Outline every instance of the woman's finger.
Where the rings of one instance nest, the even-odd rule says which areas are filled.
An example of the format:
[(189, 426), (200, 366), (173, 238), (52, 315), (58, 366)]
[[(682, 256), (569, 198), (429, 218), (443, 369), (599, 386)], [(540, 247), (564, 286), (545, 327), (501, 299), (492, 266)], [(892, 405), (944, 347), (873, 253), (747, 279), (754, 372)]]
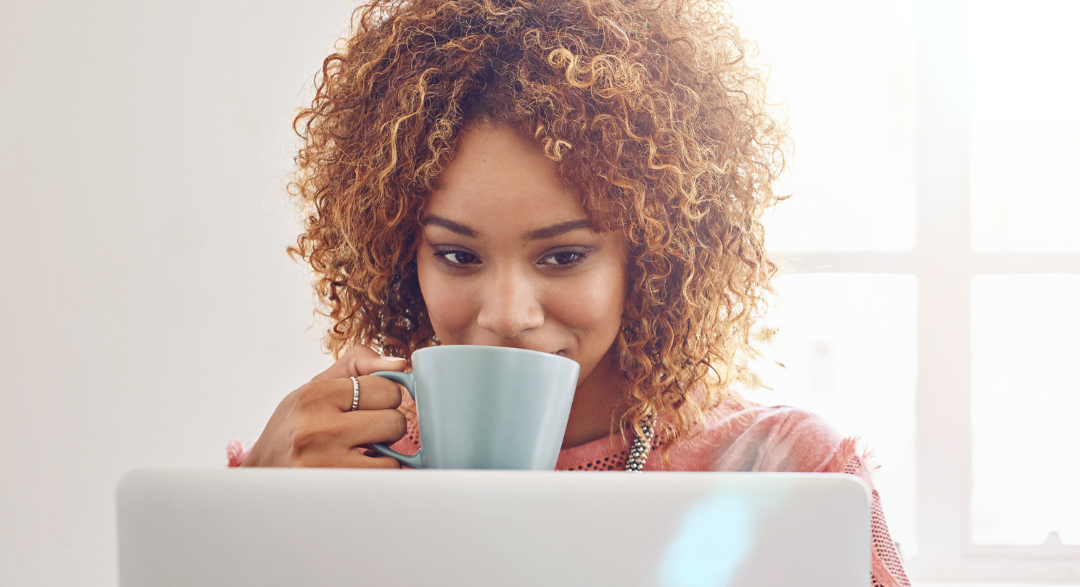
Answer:
[(354, 398), (358, 397), (357, 411), (387, 409), (397, 408), (401, 404), (402, 398), (401, 387), (394, 382), (377, 376), (362, 376), (356, 378), (355, 386), (352, 378), (348, 378), (307, 384), (313, 388), (308, 399), (313, 402), (329, 404), (343, 412), (351, 411)]
[(407, 433), (407, 423), (405, 415), (395, 409), (383, 409), (379, 410), (360, 410), (348, 414), (343, 418), (334, 418), (333, 432), (337, 445), (352, 447), (377, 443), (391, 444), (401, 439)]
[(293, 464), (293, 466), (328, 468), (367, 468), (390, 469), (402, 468), (400, 463), (393, 458), (380, 456), (368, 456), (363, 448), (355, 447), (343, 448), (337, 451), (323, 452), (306, 455), (300, 461)]
[(365, 376), (378, 371), (405, 371), (406, 361), (400, 358), (381, 356), (372, 349), (363, 345), (355, 345), (346, 351), (344, 355), (329, 368), (313, 378), (313, 381), (331, 379), (341, 379), (353, 376)]
[(398, 461), (390, 457), (380, 456), (368, 456), (363, 449), (357, 448), (352, 448), (347, 462), (349, 467), (354, 468), (400, 469), (401, 465)]
[(282, 452), (292, 466), (315, 467), (327, 467), (342, 466), (338, 463), (344, 454), (343, 450), (374, 443), (395, 443), (407, 433), (407, 427), (405, 415), (395, 409), (361, 410), (348, 413), (325, 413), (310, 416), (290, 434), (288, 444)]

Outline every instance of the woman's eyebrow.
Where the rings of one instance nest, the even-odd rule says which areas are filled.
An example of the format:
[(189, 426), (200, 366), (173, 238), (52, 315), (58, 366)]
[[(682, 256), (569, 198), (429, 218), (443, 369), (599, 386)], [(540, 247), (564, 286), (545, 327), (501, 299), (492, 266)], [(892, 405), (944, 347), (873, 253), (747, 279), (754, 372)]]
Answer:
[(429, 215), (420, 221), (420, 225), (424, 227), (431, 226), (439, 226), (463, 236), (471, 238), (475, 238), (479, 235), (477, 231), (467, 226), (437, 215)]
[(578, 220), (574, 220), (557, 223), (547, 227), (528, 232), (525, 236), (525, 240), (539, 240), (549, 238), (584, 228), (591, 228), (591, 222), (585, 218)]
[[(586, 219), (581, 219), (561, 222), (525, 233), (524, 240), (538, 240), (550, 238), (584, 228), (591, 228), (591, 222)], [(478, 232), (473, 228), (437, 215), (429, 215), (420, 221), (421, 226), (439, 226), (460, 235), (471, 238), (477, 238)]]

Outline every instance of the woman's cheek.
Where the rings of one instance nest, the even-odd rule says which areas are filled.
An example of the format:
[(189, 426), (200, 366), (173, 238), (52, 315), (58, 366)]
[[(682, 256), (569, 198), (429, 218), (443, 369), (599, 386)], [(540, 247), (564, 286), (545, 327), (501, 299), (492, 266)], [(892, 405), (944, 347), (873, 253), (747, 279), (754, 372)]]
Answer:
[(624, 272), (612, 267), (591, 274), (576, 287), (573, 292), (566, 296), (565, 303), (568, 310), (574, 310), (581, 325), (608, 334), (616, 332), (620, 324), (625, 300)]
[(464, 327), (467, 323), (468, 305), (466, 300), (471, 299), (466, 292), (462, 291), (461, 284), (452, 279), (447, 279), (432, 267), (418, 263), (418, 279), (430, 322), (440, 341), (445, 344), (457, 344)]
[(598, 362), (608, 350), (616, 337), (621, 324), (624, 301), (621, 271), (605, 271), (592, 274), (569, 287), (563, 287), (559, 294), (551, 297), (555, 305), (550, 309), (549, 316), (557, 316), (560, 323), (578, 334), (580, 359), (588, 363)]

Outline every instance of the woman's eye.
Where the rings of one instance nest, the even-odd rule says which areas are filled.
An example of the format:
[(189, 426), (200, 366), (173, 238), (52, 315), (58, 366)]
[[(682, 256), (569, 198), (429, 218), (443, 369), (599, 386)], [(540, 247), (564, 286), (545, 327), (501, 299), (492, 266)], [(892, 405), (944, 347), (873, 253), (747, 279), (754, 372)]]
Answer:
[(436, 253), (436, 256), (442, 257), (444, 260), (452, 265), (464, 265), (475, 264), (478, 260), (477, 255), (463, 251), (452, 251), (440, 251)]
[(579, 252), (567, 251), (553, 253), (542, 258), (544, 264), (559, 266), (564, 266), (573, 264), (585, 256)]

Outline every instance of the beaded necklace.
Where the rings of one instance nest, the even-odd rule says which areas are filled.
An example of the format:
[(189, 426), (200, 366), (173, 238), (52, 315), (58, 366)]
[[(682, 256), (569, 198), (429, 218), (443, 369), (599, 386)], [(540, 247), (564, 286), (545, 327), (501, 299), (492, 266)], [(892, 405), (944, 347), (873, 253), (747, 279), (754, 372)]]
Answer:
[(629, 451), (626, 462), (626, 472), (641, 472), (645, 464), (651, 449), (652, 442), (655, 432), (655, 427), (656, 417), (651, 417), (642, 422), (642, 434), (636, 434)]

